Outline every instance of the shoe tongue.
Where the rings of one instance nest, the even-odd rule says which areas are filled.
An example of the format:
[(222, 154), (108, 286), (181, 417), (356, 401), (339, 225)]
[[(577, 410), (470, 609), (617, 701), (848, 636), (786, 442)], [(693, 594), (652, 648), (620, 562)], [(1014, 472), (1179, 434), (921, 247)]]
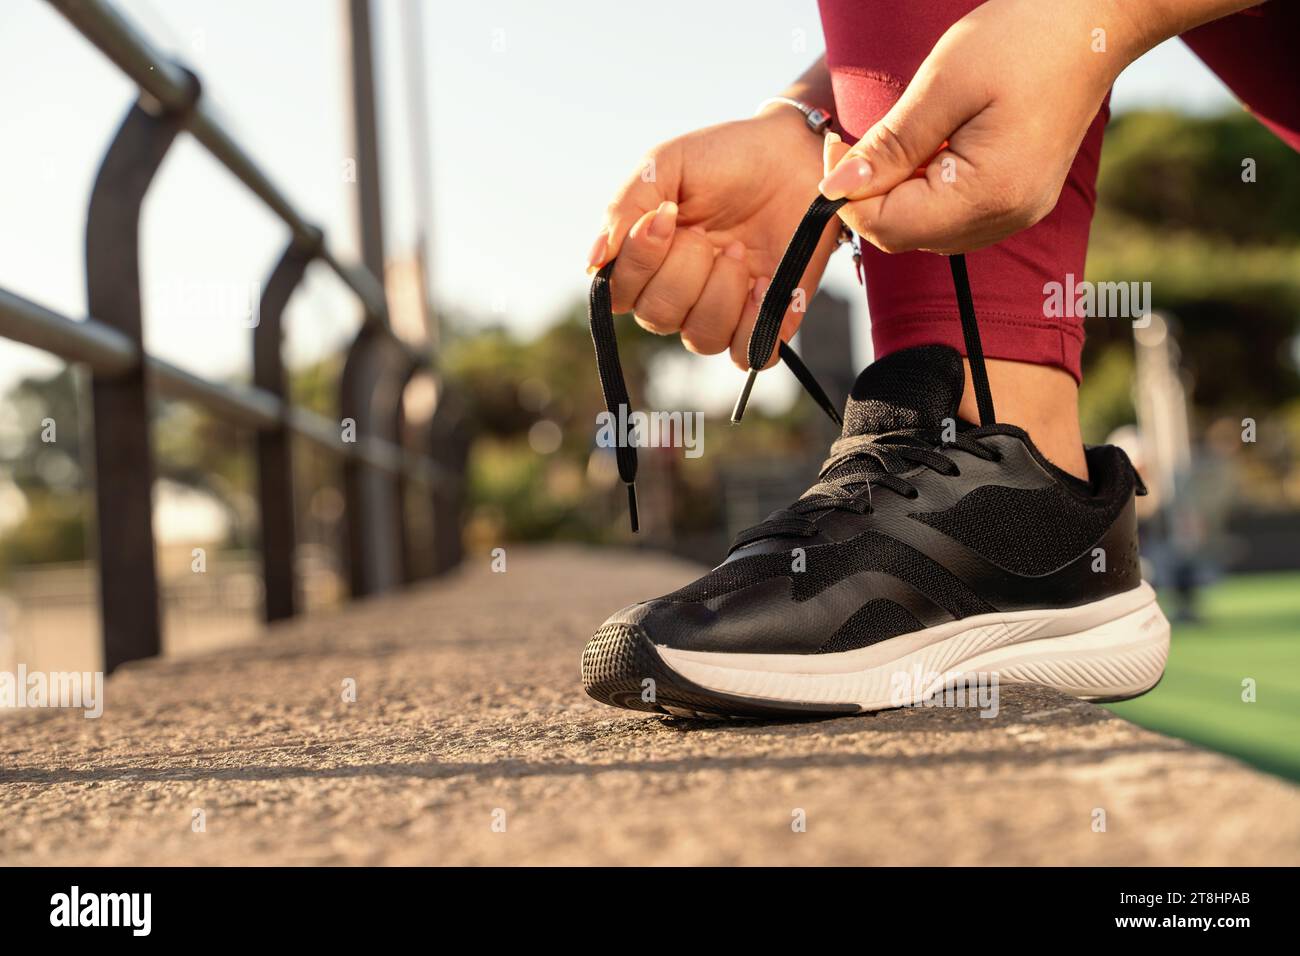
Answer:
[(929, 345), (909, 348), (891, 354), (871, 364), (860, 374), (851, 391), (845, 409), (842, 435), (879, 434), (898, 430), (942, 427), (945, 418), (956, 418), (964, 386), (964, 369), (960, 354), (949, 346)]

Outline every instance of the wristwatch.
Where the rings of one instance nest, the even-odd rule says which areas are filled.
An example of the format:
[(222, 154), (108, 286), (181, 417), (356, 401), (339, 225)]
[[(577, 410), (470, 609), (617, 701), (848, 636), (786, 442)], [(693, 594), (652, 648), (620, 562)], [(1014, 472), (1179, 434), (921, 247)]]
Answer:
[(833, 116), (829, 111), (820, 107), (815, 107), (792, 98), (781, 96), (775, 96), (767, 99), (760, 103), (756, 111), (756, 115), (760, 113), (770, 105), (777, 103), (793, 107), (803, 114), (806, 124), (813, 133), (819, 136), (823, 135), (833, 122)]

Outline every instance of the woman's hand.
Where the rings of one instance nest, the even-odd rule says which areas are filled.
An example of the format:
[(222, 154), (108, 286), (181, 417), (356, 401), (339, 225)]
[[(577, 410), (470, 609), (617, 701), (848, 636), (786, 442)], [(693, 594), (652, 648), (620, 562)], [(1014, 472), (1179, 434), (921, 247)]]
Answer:
[[(748, 340), (762, 297), (788, 240), (817, 189), (823, 168), (821, 140), (809, 131), (799, 111), (775, 104), (758, 117), (703, 129), (669, 141), (653, 149), (612, 200), (588, 262), (591, 270), (618, 256), (610, 287), (615, 312), (633, 311), (640, 326), (659, 334), (680, 333), (686, 349), (702, 354), (716, 354), (730, 349), (733, 362), (745, 369)], [(835, 244), (835, 229), (828, 227), (828, 235), (801, 281), (810, 298)], [(791, 311), (782, 327), (782, 339), (792, 336), (802, 316)]]
[(850, 227), (887, 253), (920, 249), (946, 253), (963, 252), (991, 244), (1039, 221), (1053, 209), (1081, 142), (1115, 78), (1132, 60), (1162, 41), (1201, 24), (1255, 5), (1259, 0), (988, 0), (949, 28), (919, 68), (899, 102), (851, 149), (836, 144), (821, 189), (828, 198), (851, 198), (839, 214)]
[(827, 197), (853, 199), (839, 214), (852, 229), (887, 253), (920, 249), (946, 253), (967, 251), (996, 242), (1039, 221), (1053, 209), (1080, 144), (1116, 76), (1142, 49), (1149, 34), (1114, 0), (989, 0), (950, 27), (928, 56), (895, 106), (850, 150), (840, 145), (830, 159), (839, 161), (820, 186)]

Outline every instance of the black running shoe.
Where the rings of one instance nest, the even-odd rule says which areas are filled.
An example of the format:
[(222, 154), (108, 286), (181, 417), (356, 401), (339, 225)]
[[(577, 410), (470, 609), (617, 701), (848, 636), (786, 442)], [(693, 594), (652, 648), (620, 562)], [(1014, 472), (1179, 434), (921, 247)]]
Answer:
[[(853, 713), (917, 703), (944, 689), (994, 681), (1045, 685), (1088, 700), (1122, 699), (1145, 693), (1161, 679), (1168, 651), (1169, 626), (1139, 568), (1134, 495), (1145, 491), (1123, 451), (1108, 445), (1085, 449), (1091, 482), (1083, 482), (1048, 463), (1021, 428), (997, 423), (963, 256), (949, 257), (980, 425), (957, 420), (965, 373), (959, 354), (947, 346), (925, 346), (895, 353), (865, 369), (848, 399), (841, 432), (817, 481), (797, 502), (737, 537), (725, 562), (691, 585), (663, 597), (626, 608), (605, 622), (583, 652), (582, 675), (588, 694), (602, 702), (637, 710), (697, 716), (766, 716)], [(739, 423), (759, 370), (776, 352), (818, 403), (839, 421), (827, 395), (778, 333), (794, 292), (826, 227), (844, 201), (817, 197), (793, 235), (764, 297), (749, 343), (749, 375), (732, 416)], [(610, 308), (611, 261), (592, 282), (590, 320), (602, 387), (611, 414), (628, 403)], [(626, 444), (616, 450), (636, 531), (636, 448)]]
[(947, 346), (925, 346), (894, 353), (863, 371), (847, 403), (842, 433), (815, 484), (797, 502), (739, 536), (725, 562), (700, 579), (671, 594), (626, 608), (605, 621), (583, 653), (582, 672), (586, 692), (604, 703), (636, 710), (699, 716), (760, 716), (858, 712), (916, 703), (946, 686), (978, 679), (1043, 684), (1089, 700), (1139, 696), (1159, 682), (1168, 651), (1169, 626), (1139, 570), (1134, 494), (1141, 486), (1124, 452), (1110, 445), (1086, 449), (1091, 482), (1085, 483), (1048, 463), (1023, 431), (1007, 424), (976, 426), (956, 418), (965, 379), (961, 357)]

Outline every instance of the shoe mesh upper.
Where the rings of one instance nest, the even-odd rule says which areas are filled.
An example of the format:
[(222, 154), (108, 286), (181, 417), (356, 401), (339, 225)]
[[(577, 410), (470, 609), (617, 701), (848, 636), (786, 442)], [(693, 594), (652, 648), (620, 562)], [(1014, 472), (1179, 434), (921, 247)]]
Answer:
[(1127, 502), (1127, 495), (1101, 495), (1095, 504), (1087, 504), (1057, 485), (1030, 489), (985, 485), (966, 494), (953, 507), (941, 512), (911, 514), (913, 518), (934, 527), (1004, 569), (1026, 576), (1046, 575), (1076, 559), (1103, 536)]
[(784, 576), (791, 580), (791, 595), (794, 601), (807, 601), (834, 584), (857, 573), (876, 572), (889, 574), (902, 580), (957, 618), (994, 610), (944, 567), (909, 546), (885, 535), (869, 531), (848, 540), (831, 544), (803, 547), (803, 571), (794, 570), (796, 559), (793, 550), (742, 557), (726, 563), (689, 585), (666, 596), (663, 600), (680, 603), (700, 602), (723, 596), (775, 577)]
[(913, 615), (900, 605), (888, 599), (876, 599), (869, 601), (850, 617), (820, 649), (817, 653), (834, 653), (863, 648), (898, 635), (918, 630), (923, 626)]

